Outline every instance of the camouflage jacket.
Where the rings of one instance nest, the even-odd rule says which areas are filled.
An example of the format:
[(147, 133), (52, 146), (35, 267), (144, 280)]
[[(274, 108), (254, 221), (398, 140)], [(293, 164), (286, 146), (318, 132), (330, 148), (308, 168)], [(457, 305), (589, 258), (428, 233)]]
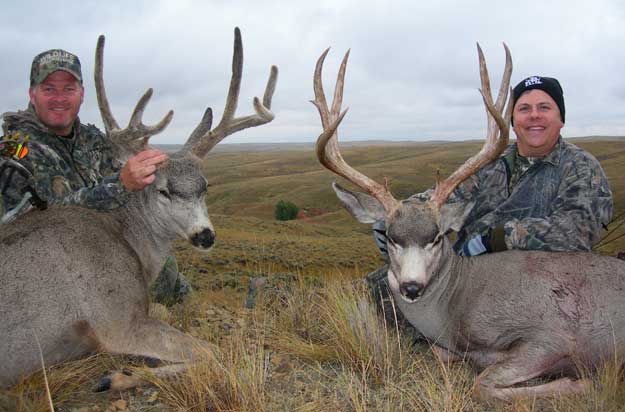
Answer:
[(28, 136), (27, 146), (28, 154), (18, 161), (32, 173), (32, 180), (28, 181), (18, 173), (9, 174), (5, 172), (0, 177), (0, 188), (7, 187), (1, 195), (0, 215), (16, 207), (24, 197), (29, 186), (36, 192), (37, 196), (51, 205), (78, 205), (95, 209), (106, 210), (118, 207), (127, 201), (128, 193), (121, 182), (118, 171), (121, 166), (113, 159), (111, 147), (106, 137), (93, 125), (82, 125), (78, 118), (75, 122), (72, 137), (61, 137), (51, 132), (39, 121), (30, 106), (26, 111), (10, 112), (2, 114), (4, 139), (17, 136), (22, 139)]
[(604, 172), (596, 158), (582, 149), (560, 138), (552, 152), (544, 158), (537, 158), (520, 169), (516, 163), (524, 159), (517, 156), (516, 144), (510, 145), (499, 159), (484, 167), (477, 173), (478, 187), (468, 195), (475, 200), (475, 204), (459, 234), (454, 249), (460, 251), (464, 243), (476, 235), (486, 235), (490, 228), (504, 226), (506, 246), (510, 249), (523, 249), (557, 251), (590, 251), (593, 243), (600, 239), (603, 227), (611, 221), (613, 208), (612, 195)]

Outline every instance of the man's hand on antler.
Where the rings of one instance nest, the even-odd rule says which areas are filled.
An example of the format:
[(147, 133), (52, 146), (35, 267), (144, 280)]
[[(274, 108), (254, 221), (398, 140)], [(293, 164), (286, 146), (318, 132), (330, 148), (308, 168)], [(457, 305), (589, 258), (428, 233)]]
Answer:
[(147, 185), (151, 183), (155, 180), (155, 173), (157, 165), (167, 160), (168, 156), (164, 153), (158, 150), (151, 149), (140, 152), (129, 159), (120, 171), (120, 178), (125, 188), (131, 191), (136, 191), (141, 190)]

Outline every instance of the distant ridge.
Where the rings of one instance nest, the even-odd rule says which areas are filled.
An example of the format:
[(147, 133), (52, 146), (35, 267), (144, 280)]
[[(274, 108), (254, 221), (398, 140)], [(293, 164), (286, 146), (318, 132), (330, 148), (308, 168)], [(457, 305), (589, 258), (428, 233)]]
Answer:
[[(314, 142), (298, 142), (294, 143), (284, 142), (282, 143), (221, 143), (213, 149), (213, 153), (248, 152), (260, 152), (283, 151), (314, 150)], [(484, 139), (471, 139), (451, 141), (449, 140), (434, 140), (420, 141), (398, 140), (386, 140), (378, 139), (376, 140), (344, 141), (339, 142), (341, 147), (357, 147), (380, 146), (407, 146), (441, 144), (457, 144), (477, 142)], [(621, 140), (625, 140), (625, 136), (583, 136), (579, 137), (565, 137), (566, 140), (577, 141), (587, 141), (604, 140), (608, 141)], [(179, 144), (154, 144), (153, 146), (167, 153), (171, 153), (180, 150), (183, 145)]]

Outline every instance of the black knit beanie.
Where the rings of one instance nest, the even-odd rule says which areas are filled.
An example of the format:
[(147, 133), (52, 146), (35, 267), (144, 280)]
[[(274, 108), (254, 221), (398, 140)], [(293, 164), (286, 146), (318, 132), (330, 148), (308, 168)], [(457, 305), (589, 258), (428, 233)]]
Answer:
[[(554, 78), (538, 76), (530, 76), (522, 81), (513, 88), (513, 97), (515, 104), (520, 96), (526, 91), (534, 89), (540, 89), (549, 95), (556, 103), (559, 109), (562, 122), (565, 123), (565, 107), (562, 88), (558, 80)], [(514, 125), (512, 118), (511, 124)]]

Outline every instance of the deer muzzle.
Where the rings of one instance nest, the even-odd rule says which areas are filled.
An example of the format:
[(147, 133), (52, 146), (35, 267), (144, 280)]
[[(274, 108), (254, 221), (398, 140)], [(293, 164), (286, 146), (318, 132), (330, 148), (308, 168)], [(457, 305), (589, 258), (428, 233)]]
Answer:
[(197, 233), (191, 237), (191, 242), (195, 247), (203, 249), (207, 249), (211, 247), (214, 243), (215, 239), (215, 234), (212, 229), (207, 228)]
[(405, 282), (401, 283), (400, 288), (401, 295), (409, 301), (414, 302), (422, 293), (425, 286), (421, 283), (412, 281), (410, 282)]

